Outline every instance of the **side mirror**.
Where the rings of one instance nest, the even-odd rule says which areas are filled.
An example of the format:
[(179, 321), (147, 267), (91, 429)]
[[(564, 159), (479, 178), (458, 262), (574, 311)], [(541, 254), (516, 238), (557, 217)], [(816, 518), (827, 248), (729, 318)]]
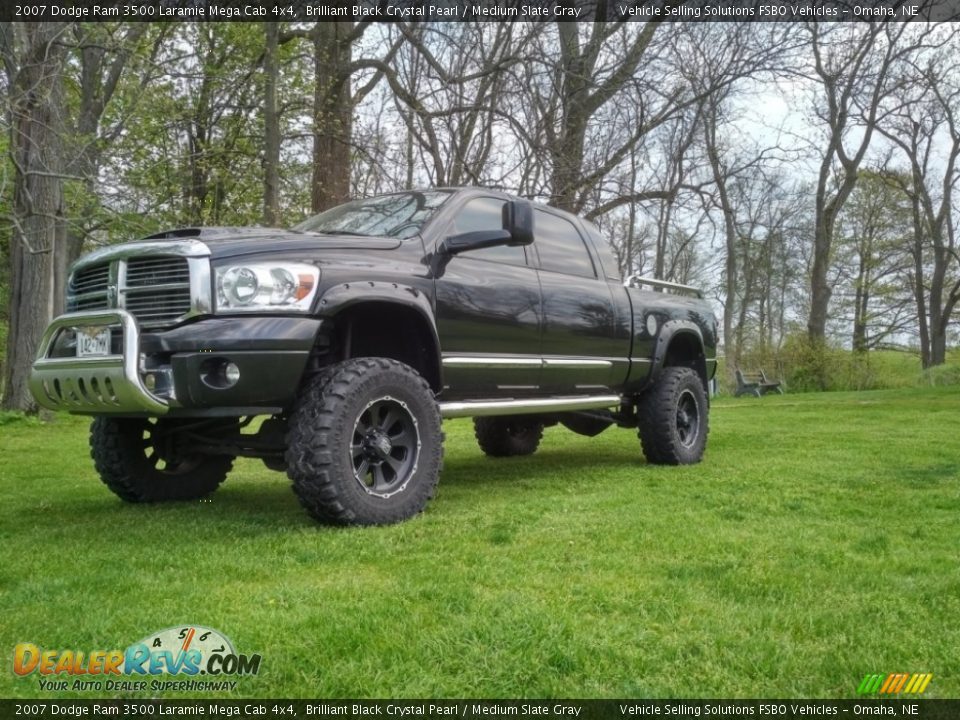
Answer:
[(455, 255), (466, 251), (499, 246), (524, 246), (534, 242), (533, 221), (533, 208), (531, 202), (524, 200), (506, 201), (502, 211), (502, 230), (486, 230), (463, 233), (446, 238), (442, 245), (443, 252), (449, 255)]
[(508, 245), (513, 246), (531, 245), (534, 241), (534, 217), (532, 204), (526, 200), (515, 200), (506, 202), (503, 207), (502, 215), (503, 229), (509, 232), (511, 239)]

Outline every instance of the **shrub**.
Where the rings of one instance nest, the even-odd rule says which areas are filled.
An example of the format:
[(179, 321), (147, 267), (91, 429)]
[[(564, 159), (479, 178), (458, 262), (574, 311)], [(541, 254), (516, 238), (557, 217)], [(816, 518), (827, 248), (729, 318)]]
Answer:
[[(960, 353), (949, 353), (947, 364), (923, 371), (918, 352), (906, 350), (878, 350), (859, 353), (822, 343), (812, 343), (803, 331), (788, 336), (779, 352), (749, 349), (744, 351), (740, 365), (742, 370), (751, 371), (762, 368), (777, 379), (782, 380), (787, 391), (794, 392), (896, 389), (923, 386), (960, 385)], [(727, 388), (732, 392), (735, 387), (731, 366)]]
[(923, 370), (922, 376), (923, 384), (933, 386), (939, 386), (960, 385), (960, 363), (949, 363)]
[(800, 392), (841, 389), (841, 377), (847, 374), (845, 357), (843, 353), (823, 343), (811, 342), (805, 334), (794, 334), (787, 338), (779, 354), (779, 363), (785, 384), (791, 391)]

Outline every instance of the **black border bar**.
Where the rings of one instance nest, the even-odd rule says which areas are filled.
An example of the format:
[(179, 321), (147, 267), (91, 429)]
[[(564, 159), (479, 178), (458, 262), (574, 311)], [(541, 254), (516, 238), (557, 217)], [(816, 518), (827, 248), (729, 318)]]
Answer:
[(367, 20), (379, 22), (493, 21), (580, 22), (599, 20), (643, 22), (654, 19), (670, 22), (711, 21), (727, 22), (826, 21), (946, 21), (960, 19), (960, 0), (3, 0), (0, 4), (0, 21), (121, 21), (132, 22), (201, 21), (261, 22), (270, 20), (285, 21), (348, 21)]
[(468, 700), (464, 699), (402, 700), (205, 699), (177, 700), (102, 699), (58, 700), (52, 699), (0, 700), (0, 718), (97, 718), (104, 717), (233, 719), (246, 720), (269, 718), (312, 718), (316, 720), (337, 720), (341, 718), (422, 718), (480, 720), (495, 718), (533, 718), (545, 720), (606, 720), (620, 718), (643, 720), (650, 718), (772, 718), (779, 720), (830, 718), (891, 717), (924, 720), (954, 720), (960, 716), (960, 700), (910, 698), (886, 699), (865, 698), (840, 700), (736, 699), (649, 700), (627, 699), (585, 700), (534, 699)]

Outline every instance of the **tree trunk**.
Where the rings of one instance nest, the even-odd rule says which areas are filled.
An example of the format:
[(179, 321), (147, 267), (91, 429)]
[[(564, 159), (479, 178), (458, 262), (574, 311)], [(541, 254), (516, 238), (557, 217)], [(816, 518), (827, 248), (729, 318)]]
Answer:
[(351, 142), (353, 115), (351, 72), (352, 46), (349, 37), (353, 29), (352, 23), (319, 23), (313, 36), (315, 73), (312, 188), (311, 199), (313, 212), (319, 212), (350, 200), (351, 156)]
[(858, 264), (858, 273), (855, 283), (854, 316), (852, 339), (852, 349), (856, 352), (862, 353), (867, 351), (866, 323), (869, 298), (866, 259), (861, 252)]
[(946, 337), (949, 318), (945, 315), (944, 300), (944, 286), (949, 257), (944, 249), (942, 235), (939, 227), (933, 225), (930, 229), (931, 240), (934, 246), (933, 259), (933, 271), (931, 275), (928, 305), (929, 329), (929, 366), (936, 366), (944, 363), (946, 358)]
[[(636, 238), (636, 220), (637, 216), (636, 203), (630, 203), (628, 206), (628, 222), (625, 253), (625, 267), (621, 268), (621, 274), (625, 279), (634, 273), (634, 261)], [(636, 155), (635, 151), (631, 151), (630, 156), (630, 188), (632, 192), (636, 190), (637, 176), (637, 168)], [(639, 273), (639, 268), (635, 271)]]
[(921, 355), (922, 367), (927, 368), (931, 366), (930, 341), (927, 313), (925, 281), (924, 252), (924, 232), (919, 195), (915, 192), (910, 194), (913, 225), (913, 240), (912, 257), (914, 265), (913, 270), (913, 291), (916, 308)]
[[(814, 235), (813, 260), (811, 274), (811, 292), (810, 311), (808, 319), (808, 336), (813, 343), (825, 343), (827, 316), (832, 290), (827, 281), (828, 272), (831, 264), (832, 254), (834, 216), (829, 207), (824, 207), (823, 196), (818, 194)], [(825, 188), (826, 180), (820, 184)]]
[(930, 367), (945, 364), (946, 358), (946, 344), (947, 336), (944, 325), (943, 327), (938, 326), (931, 335), (930, 342)]
[(19, 54), (20, 66), (10, 94), (12, 129), (10, 155), (14, 166), (13, 221), (10, 249), (11, 269), (9, 307), (10, 327), (7, 341), (3, 409), (34, 411), (38, 408), (28, 389), (29, 373), (42, 333), (54, 314), (54, 281), (55, 259), (65, 251), (66, 238), (63, 208), (61, 133), (62, 121), (62, 69), (66, 47), (57, 41), (67, 28), (67, 23), (24, 23), (21, 29), (22, 48)]
[(552, 195), (551, 204), (557, 207), (573, 213), (579, 212), (577, 191), (582, 171), (584, 149), (585, 119), (582, 115), (583, 110), (572, 104), (567, 111), (566, 126), (557, 144), (552, 148), (551, 157), (552, 174), (551, 179)]
[(264, 177), (263, 222), (267, 227), (276, 227), (279, 223), (279, 174), (280, 152), (280, 119), (277, 106), (278, 62), (277, 54), (279, 35), (279, 24), (275, 22), (264, 22), (265, 42), (264, 67), (264, 148), (263, 165)]
[[(733, 323), (736, 306), (735, 302), (738, 280), (737, 253), (737, 233), (735, 221), (735, 212), (728, 191), (726, 182), (727, 178), (721, 163), (716, 135), (717, 129), (717, 108), (713, 107), (704, 117), (704, 131), (705, 147), (717, 193), (723, 220), (725, 243), (725, 297), (723, 317), (723, 335), (724, 353), (729, 358), (739, 358), (739, 352), (734, 346)], [(732, 382), (735, 368), (728, 363), (727, 374)]]

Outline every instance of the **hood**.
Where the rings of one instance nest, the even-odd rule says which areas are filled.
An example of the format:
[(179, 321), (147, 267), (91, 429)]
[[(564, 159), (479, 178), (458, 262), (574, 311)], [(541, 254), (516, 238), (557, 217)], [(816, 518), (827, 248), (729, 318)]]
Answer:
[(388, 250), (400, 247), (400, 239), (392, 238), (312, 233), (273, 228), (251, 227), (192, 227), (169, 230), (154, 234), (137, 241), (145, 243), (158, 241), (195, 240), (205, 243), (214, 258), (240, 255), (305, 250)]

